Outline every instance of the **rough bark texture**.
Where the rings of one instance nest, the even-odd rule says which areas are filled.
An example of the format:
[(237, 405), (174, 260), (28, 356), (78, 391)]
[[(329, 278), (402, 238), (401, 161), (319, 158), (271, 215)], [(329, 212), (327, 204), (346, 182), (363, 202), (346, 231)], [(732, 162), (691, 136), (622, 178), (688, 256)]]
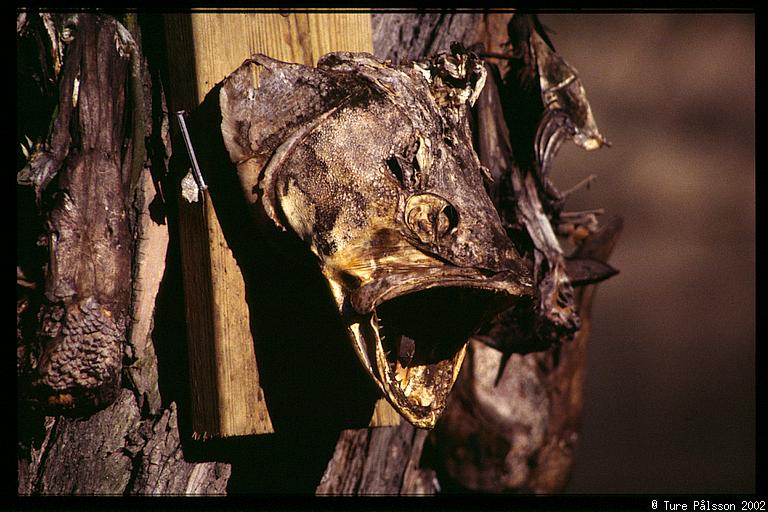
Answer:
[(326, 471), (316, 491), (318, 495), (339, 494), (400, 494), (418, 486), (414, 481), (414, 468), (418, 466), (418, 459), (427, 431), (414, 428), (406, 422), (402, 422), (400, 426), (362, 429), (350, 429), (342, 432), (328, 467), (348, 468), (344, 471)]
[[(167, 120), (157, 75), (151, 76), (141, 52), (135, 17), (126, 17), (124, 25), (109, 16), (86, 14), (69, 16), (24, 12), (17, 19), (20, 67), (25, 66), (41, 100), (58, 95), (57, 109), (27, 113), (53, 119), (51, 134), (38, 127), (48, 122), (24, 120), (19, 128), (35, 139), (26, 171), (20, 178), (20, 197), (28, 197), (29, 184), (37, 201), (22, 201), (22, 206), (39, 209), (57, 243), (47, 245), (50, 262), (45, 273), (32, 270), (40, 260), (30, 247), (18, 247), (19, 280), (17, 334), (19, 384), (18, 494), (224, 494), (231, 469), (221, 462), (192, 463), (183, 458), (175, 402), (161, 400), (152, 324), (157, 294), (163, 272), (168, 233), (153, 175), (162, 175), (169, 146)], [(47, 378), (45, 395), (36, 391), (43, 361), (58, 347), (60, 355), (47, 358), (54, 361), (71, 360), (74, 369), (57, 380), (85, 378), (84, 384), (98, 389), (105, 385), (101, 380), (77, 376), (89, 374), (88, 344), (78, 338), (70, 351), (55, 339), (38, 348), (34, 306), (43, 303), (42, 318), (52, 316), (51, 303), (71, 301), (86, 313), (82, 306), (88, 298), (121, 328), (110, 330), (110, 341), (117, 349), (117, 357), (106, 357), (94, 348), (97, 360), (109, 362), (109, 371), (128, 378), (107, 383), (112, 393), (75, 394), (62, 400), (71, 387), (54, 388), (55, 379)], [(19, 225), (26, 238), (19, 242), (34, 243), (29, 231), (43, 228), (38, 223)], [(72, 202), (50, 206), (45, 198), (53, 190)], [(81, 315), (85, 337), (93, 321)], [(68, 415), (54, 415), (66, 407)], [(74, 332), (74, 322), (63, 324)], [(34, 53), (24, 43), (31, 40)]]
[[(38, 338), (41, 344), (34, 370), (30, 369), (32, 399), (63, 410), (83, 411), (113, 401), (120, 386), (123, 347), (130, 299), (130, 266), (131, 250), (130, 223), (127, 198), (130, 185), (131, 154), (122, 147), (127, 121), (124, 117), (128, 60), (115, 27), (106, 21), (82, 17), (69, 22), (81, 29), (81, 35), (70, 42), (61, 68), (58, 109), (48, 143), (37, 146), (18, 180), (32, 186), (46, 222), (42, 239), (49, 251), (44, 287), (44, 300), (39, 312)], [(72, 134), (72, 125), (80, 127)]]

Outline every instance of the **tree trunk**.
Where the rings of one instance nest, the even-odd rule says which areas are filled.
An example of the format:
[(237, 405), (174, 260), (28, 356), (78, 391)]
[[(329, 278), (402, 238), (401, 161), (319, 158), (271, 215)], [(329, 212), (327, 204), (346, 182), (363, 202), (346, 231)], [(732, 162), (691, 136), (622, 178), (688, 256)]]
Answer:
[[(92, 414), (79, 412), (97, 404), (87, 396), (71, 396), (71, 410), (62, 410), (63, 414), (45, 416), (53, 399), (48, 389), (47, 405), (22, 394), (19, 401), (18, 494), (223, 494), (231, 471), (228, 464), (219, 462), (189, 463), (183, 455), (176, 402), (161, 399), (155, 348), (174, 342), (172, 337), (152, 329), (157, 296), (165, 265), (168, 232), (154, 176), (161, 176), (169, 154), (168, 122), (157, 74), (151, 75), (141, 49), (140, 33), (134, 16), (126, 16), (125, 25), (108, 16), (84, 13), (72, 16), (27, 12), (18, 15), (16, 37), (33, 48), (19, 56), (34, 77), (45, 77), (36, 90), (42, 102), (61, 91), (57, 107), (39, 115), (54, 115), (52, 137), (29, 121), (22, 129), (36, 140), (28, 171), (37, 194), (44, 197), (46, 184), (67, 182), (67, 193), (75, 205), (90, 205), (76, 222), (59, 227), (58, 244), (50, 247), (50, 261), (75, 265), (73, 247), (62, 243), (67, 235), (80, 244), (85, 237), (103, 238), (114, 243), (99, 254), (95, 265), (79, 267), (78, 278), (67, 292), (78, 297), (94, 295), (86, 283), (127, 285), (125, 326), (120, 336), (118, 360), (122, 360), (122, 382), (111, 405)], [(40, 297), (41, 277), (39, 281), (19, 288), (18, 371), (22, 383), (39, 381), (40, 364), (52, 349), (48, 346), (36, 347), (35, 306), (46, 307), (59, 296)], [(120, 199), (101, 207), (112, 213), (124, 206), (128, 211), (110, 228), (121, 233), (98, 229), (99, 199), (122, 192)], [(19, 274), (36, 264), (34, 249), (19, 247)], [(56, 218), (57, 213), (74, 209), (51, 206), (41, 197), (37, 202), (42, 218)], [(50, 270), (45, 277), (46, 291), (58, 284)], [(117, 264), (99, 269), (100, 260), (121, 257)], [(111, 126), (116, 131), (110, 139), (103, 138)], [(19, 187), (20, 197), (29, 197), (29, 190)], [(20, 232), (29, 232), (31, 225), (21, 225)], [(70, 123), (69, 116), (77, 116), (80, 122)], [(105, 162), (102, 155), (114, 155)], [(67, 396), (67, 389), (55, 396)], [(80, 155), (74, 164), (72, 154)]]
[[(342, 430), (312, 424), (266, 436), (194, 441), (191, 436), (184, 318), (174, 191), (165, 182), (172, 150), (163, 84), (167, 79), (162, 23), (158, 16), (114, 18), (99, 14), (64, 15), (25, 11), (16, 15), (20, 90), (18, 132), (32, 139), (18, 159), (19, 177), (19, 245), (17, 249), (17, 373), (20, 383), (18, 457), (18, 494), (215, 494), (266, 491), (329, 494), (434, 494), (442, 489), (551, 492), (562, 489), (571, 467), (581, 408), (581, 388), (593, 286), (582, 289), (576, 300), (583, 327), (573, 342), (539, 353), (512, 356), (507, 363), (500, 351), (474, 339), (444, 419), (433, 432), (417, 429), (403, 420), (399, 426)], [(114, 321), (115, 362), (104, 374), (122, 376), (118, 382), (97, 376), (86, 381), (87, 394), (79, 394), (40, 372), (53, 356), (56, 338), (39, 321), (53, 316), (52, 303), (65, 304), (72, 297), (96, 297)], [(415, 59), (446, 50), (453, 41), (490, 52), (502, 52), (512, 14), (373, 14), (374, 55), (396, 61)], [(513, 442), (515, 429), (495, 432), (471, 406), (480, 385), (499, 393), (499, 401), (512, 400), (501, 392), (511, 385), (506, 376), (527, 380), (531, 392), (514, 398), (525, 412), (512, 423), (530, 431)], [(92, 265), (85, 265), (61, 243), (49, 244), (46, 256), (36, 244), (41, 232), (50, 240), (64, 239), (54, 221), (67, 208), (50, 193), (64, 188), (75, 204), (100, 205), (83, 210), (79, 223), (68, 223), (78, 243), (91, 238), (111, 241)], [(468, 436), (480, 433), (497, 451), (485, 466), (461, 472), (461, 450)], [(593, 234), (581, 250), (605, 262), (621, 226)], [(67, 269), (54, 273), (63, 260), (79, 270), (67, 289), (55, 285)], [(103, 209), (124, 212), (118, 225), (94, 216)], [(127, 286), (124, 297), (99, 292), (107, 283)], [(60, 313), (50, 329), (71, 328)], [(505, 384), (496, 388), (486, 383), (499, 375)], [(502, 77), (508, 68), (502, 59), (498, 66)], [(100, 267), (98, 262), (111, 258), (114, 264)]]

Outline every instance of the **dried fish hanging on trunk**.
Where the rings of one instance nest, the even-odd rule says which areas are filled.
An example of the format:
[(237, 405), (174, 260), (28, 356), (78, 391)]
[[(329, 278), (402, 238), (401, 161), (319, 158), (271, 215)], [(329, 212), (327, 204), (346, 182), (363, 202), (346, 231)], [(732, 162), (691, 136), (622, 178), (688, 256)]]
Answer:
[[(574, 290), (574, 286), (596, 283), (617, 273), (605, 262), (621, 230), (621, 220), (615, 218), (599, 225), (594, 213), (563, 212), (564, 203), (570, 191), (560, 192), (549, 179), (549, 170), (560, 144), (569, 138), (587, 150), (606, 144), (594, 123), (581, 83), (574, 70), (555, 54), (536, 17), (516, 14), (508, 27), (513, 53), (484, 55), (507, 60), (509, 71), (502, 77), (496, 65), (488, 64), (488, 81), (474, 108), (476, 145), (482, 163), (488, 167), (492, 180), (486, 184), (509, 234), (526, 257), (533, 261), (537, 293), (533, 307), (503, 312), (470, 342), (463, 370), (442, 419), (428, 437), (425, 450), (444, 490), (456, 491), (552, 493), (563, 490), (573, 463), (583, 403), (583, 379), (593, 287)], [(566, 257), (557, 235), (569, 237), (577, 248)]]
[[(414, 425), (431, 429), (440, 415), (459, 370), (468, 338), (484, 321), (533, 293), (528, 266), (504, 231), (497, 212), (482, 186), (484, 171), (473, 150), (466, 112), (481, 92), (486, 76), (482, 61), (458, 46), (429, 60), (395, 66), (366, 54), (334, 53), (322, 57), (315, 68), (281, 62), (256, 54), (225, 80), (220, 93), (223, 137), (257, 224), (290, 230), (312, 251), (332, 293), (359, 360), (396, 410)], [(252, 66), (258, 66), (259, 86), (254, 87)]]
[(534, 278), (539, 292), (535, 307), (528, 311), (521, 309), (506, 312), (482, 333), (490, 344), (503, 345), (516, 344), (504, 351), (526, 352), (540, 350), (572, 338), (581, 325), (574, 304), (573, 285), (603, 280), (617, 272), (605, 263), (589, 260), (567, 260), (558, 239), (558, 234), (568, 233), (583, 237), (597, 229), (597, 219), (593, 212), (574, 214), (562, 211), (567, 194), (559, 191), (548, 177), (552, 163), (561, 144), (568, 139), (587, 150), (593, 150), (608, 144), (597, 128), (581, 82), (575, 70), (558, 55), (535, 17), (517, 14), (509, 24), (510, 44), (513, 50), (508, 56), (509, 71), (503, 79), (495, 66), (489, 65), (488, 94), (481, 98), (476, 109), (478, 148), (483, 164), (489, 167), (494, 182), (489, 184), (490, 193), (513, 239), (522, 240), (521, 246), (529, 245), (529, 255), (534, 261)]
[[(129, 107), (135, 104), (128, 92), (141, 93), (130, 72), (136, 46), (129, 32), (113, 19), (101, 16), (74, 15), (60, 17), (50, 23), (52, 41), (66, 43), (60, 71), (58, 108), (47, 141), (37, 146), (16, 178), (19, 184), (33, 187), (37, 204), (45, 216), (45, 232), (39, 241), (48, 251), (43, 304), (39, 312), (40, 353), (30, 368), (22, 371), (32, 376), (21, 386), (31, 388), (31, 403), (45, 411), (84, 414), (111, 404), (119, 393), (131, 294), (131, 200), (136, 181), (143, 166), (143, 137), (132, 140), (143, 127), (144, 119)], [(60, 47), (54, 45), (54, 55), (58, 56)]]

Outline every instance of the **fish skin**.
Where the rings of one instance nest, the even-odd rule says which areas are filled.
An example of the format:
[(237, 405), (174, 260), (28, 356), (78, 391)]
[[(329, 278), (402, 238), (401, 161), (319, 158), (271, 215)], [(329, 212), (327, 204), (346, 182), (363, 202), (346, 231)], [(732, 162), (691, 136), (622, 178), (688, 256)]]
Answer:
[[(439, 286), (470, 287), (504, 297), (504, 308), (533, 291), (530, 262), (522, 258), (505, 232), (497, 212), (483, 185), (484, 171), (473, 148), (466, 112), (486, 81), (483, 62), (461, 48), (454, 48), (427, 61), (395, 66), (364, 53), (337, 52), (322, 57), (315, 68), (282, 62), (257, 54), (248, 59), (223, 82), (219, 95), (222, 118), (222, 135), (231, 160), (236, 164), (243, 191), (256, 219), (267, 217), (278, 227), (295, 233), (317, 257), (319, 269), (326, 277), (341, 315), (348, 321), (350, 336), (362, 363), (397, 410), (415, 425), (430, 428), (439, 417), (463, 357), (464, 345), (451, 358), (413, 369), (414, 380), (404, 394), (386, 363), (376, 323), (360, 318), (374, 313), (378, 301)], [(358, 311), (349, 305), (355, 297)]]

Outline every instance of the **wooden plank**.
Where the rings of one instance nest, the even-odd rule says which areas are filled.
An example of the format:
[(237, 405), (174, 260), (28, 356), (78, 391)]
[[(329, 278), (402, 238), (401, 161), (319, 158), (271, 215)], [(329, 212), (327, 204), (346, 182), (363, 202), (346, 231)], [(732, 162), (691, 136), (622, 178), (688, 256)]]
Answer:
[[(331, 51), (373, 52), (369, 13), (290, 13), (286, 14), (270, 13), (249, 14), (218, 12), (214, 13), (180, 14), (166, 15), (166, 32), (171, 52), (171, 70), (174, 104), (180, 108), (190, 109), (200, 103), (211, 88), (223, 79), (253, 53), (262, 53), (283, 61), (314, 65), (319, 57)], [(180, 89), (183, 96), (176, 101), (176, 92)]]
[[(188, 203), (180, 198), (180, 231), (187, 315), (192, 393), (192, 429), (196, 437), (245, 435), (269, 433), (273, 430), (259, 380), (242, 274), (225, 240), (207, 190), (200, 202)], [(307, 13), (286, 11), (282, 13), (192, 13), (165, 15), (165, 26), (168, 45), (170, 84), (169, 96), (172, 110), (190, 110), (199, 104), (210, 90), (253, 53), (262, 53), (281, 60), (315, 66), (318, 57), (332, 51), (373, 51), (369, 13)], [(371, 425), (390, 425), (399, 423), (399, 416), (381, 400), (376, 406)]]
[(376, 402), (373, 414), (368, 427), (396, 426), (400, 424), (402, 418), (389, 403), (386, 399), (382, 398)]

